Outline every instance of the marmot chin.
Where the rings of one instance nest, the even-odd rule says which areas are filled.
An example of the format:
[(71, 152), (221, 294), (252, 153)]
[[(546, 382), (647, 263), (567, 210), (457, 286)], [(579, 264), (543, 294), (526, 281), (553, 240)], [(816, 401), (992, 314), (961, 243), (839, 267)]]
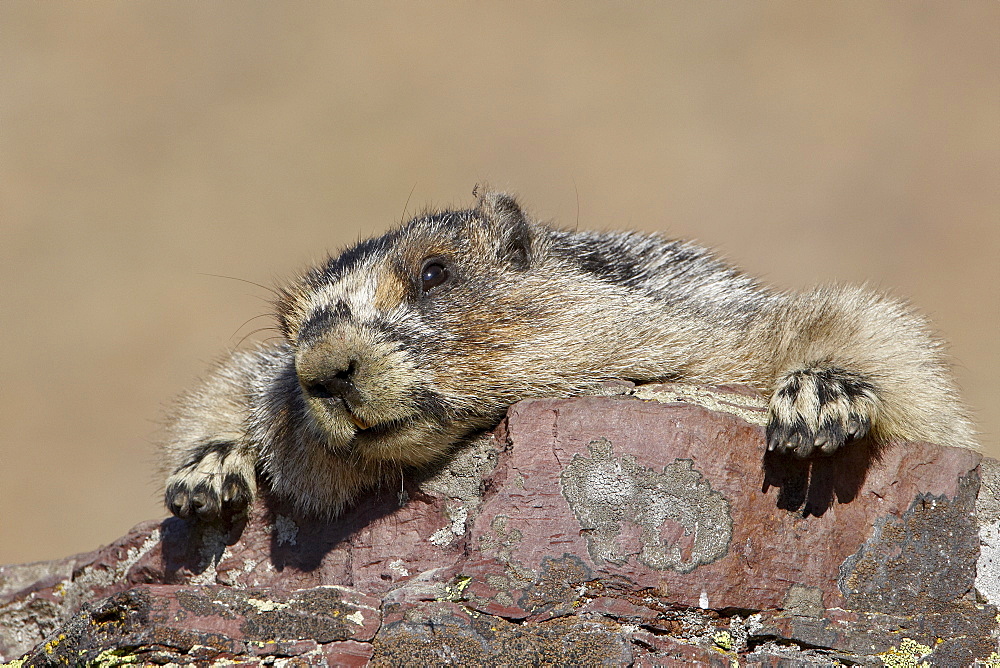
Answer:
[(630, 232), (601, 233), (560, 230), (530, 220), (512, 196), (484, 190), (471, 209), (429, 213), (327, 260), (279, 291), (275, 306), (283, 341), (233, 353), (177, 404), (163, 448), (167, 507), (178, 516), (211, 519), (242, 511), (256, 494), (259, 480), (305, 514), (333, 518), (365, 488), (446, 457), (456, 443), (499, 422), (510, 405), (527, 397), (560, 397), (587, 393), (608, 380), (752, 385), (770, 397), (767, 449), (800, 457), (824, 456), (867, 435), (876, 441), (923, 440), (951, 446), (975, 447), (974, 435), (941, 350), (926, 321), (900, 301), (856, 287), (822, 287), (802, 294), (773, 291), (694, 244)]

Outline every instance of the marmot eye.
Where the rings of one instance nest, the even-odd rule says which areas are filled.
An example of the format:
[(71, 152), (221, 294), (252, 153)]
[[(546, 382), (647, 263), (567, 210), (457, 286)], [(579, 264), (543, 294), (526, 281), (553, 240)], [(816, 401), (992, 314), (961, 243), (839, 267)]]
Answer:
[(446, 282), (450, 277), (450, 272), (440, 259), (430, 259), (425, 262), (420, 274), (421, 288), (422, 292), (426, 293)]

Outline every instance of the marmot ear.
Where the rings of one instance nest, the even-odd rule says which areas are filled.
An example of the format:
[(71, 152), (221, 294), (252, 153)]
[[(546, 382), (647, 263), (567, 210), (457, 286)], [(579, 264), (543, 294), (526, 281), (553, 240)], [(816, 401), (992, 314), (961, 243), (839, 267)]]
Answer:
[(488, 223), (495, 238), (496, 248), (500, 259), (511, 263), (515, 269), (522, 271), (528, 269), (532, 262), (533, 230), (532, 226), (514, 197), (505, 193), (493, 191), (484, 186), (477, 185), (473, 192), (477, 199), (476, 211), (484, 221)]

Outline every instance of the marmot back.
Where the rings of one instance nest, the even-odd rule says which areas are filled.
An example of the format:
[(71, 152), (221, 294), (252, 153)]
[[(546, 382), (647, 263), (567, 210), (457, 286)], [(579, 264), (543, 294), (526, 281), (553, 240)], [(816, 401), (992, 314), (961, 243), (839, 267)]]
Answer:
[(974, 448), (974, 438), (940, 348), (924, 320), (898, 301), (854, 287), (828, 287), (801, 294), (772, 291), (695, 245), (651, 235), (562, 231), (529, 220), (511, 196), (485, 191), (472, 209), (429, 213), (327, 260), (281, 290), (275, 310), (284, 341), (231, 355), (177, 405), (163, 452), (168, 476), (165, 502), (176, 515), (210, 518), (243, 510), (257, 491), (258, 471), (274, 493), (291, 500), (304, 513), (334, 517), (364, 488), (443, 458), (463, 439), (500, 421), (509, 405), (527, 397), (560, 397), (590, 392), (607, 380), (750, 384), (770, 396), (767, 449), (800, 457), (823, 456), (868, 435), (877, 441), (921, 440)]

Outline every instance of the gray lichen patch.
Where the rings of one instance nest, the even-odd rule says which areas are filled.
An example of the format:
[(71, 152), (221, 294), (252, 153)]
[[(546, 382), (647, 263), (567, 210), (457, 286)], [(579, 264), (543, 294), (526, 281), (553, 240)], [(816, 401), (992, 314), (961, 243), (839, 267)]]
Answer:
[(590, 555), (596, 563), (605, 562), (621, 565), (633, 557), (650, 568), (688, 573), (701, 565), (714, 562), (727, 554), (733, 526), (729, 503), (721, 493), (715, 491), (690, 460), (678, 459), (659, 472), (642, 466), (630, 454), (614, 458), (611, 442), (600, 439), (589, 444), (590, 457), (576, 455), (561, 475), (561, 490), (577, 518), (586, 537)]
[(821, 589), (794, 583), (787, 592), (782, 606), (786, 613), (796, 616), (815, 618), (821, 618), (826, 611), (823, 601), (823, 593)]
[(273, 638), (284, 639), (308, 638), (322, 643), (355, 638), (364, 623), (366, 615), (377, 616), (378, 611), (361, 606), (345, 597), (343, 588), (326, 586), (292, 593), (286, 601), (263, 600), (247, 596), (240, 611), (244, 619), (241, 629), (248, 638), (264, 640)]
[(437, 602), (412, 610), (401, 619), (384, 624), (374, 642), (373, 666), (430, 665), (631, 665), (634, 657), (630, 644), (618, 625), (612, 622), (561, 618), (537, 624), (516, 624), (500, 618), (483, 615), (473, 617), (453, 603)]
[(529, 585), (537, 575), (534, 570), (524, 565), (514, 556), (520, 548), (523, 537), (522, 532), (515, 528), (508, 527), (508, 516), (499, 513), (491, 522), (491, 531), (485, 533), (479, 537), (480, 549), (493, 554), (494, 558), (504, 567), (504, 577), (507, 583), (506, 588), (513, 589), (519, 589)]
[(488, 433), (480, 436), (460, 450), (432, 475), (421, 481), (420, 486), (427, 493), (460, 500), (472, 505), (481, 502), (484, 485), (483, 481), (496, 468), (499, 448), (493, 435)]
[(466, 525), (469, 514), (467, 506), (461, 503), (454, 504), (450, 503), (445, 506), (445, 512), (449, 520), (449, 524), (433, 533), (428, 540), (433, 544), (441, 547), (445, 547), (466, 533)]
[(286, 545), (295, 546), (297, 543), (297, 535), (299, 531), (299, 527), (292, 518), (279, 514), (275, 519), (273, 531), (276, 542), (279, 546)]
[(423, 492), (448, 499), (444, 508), (449, 523), (431, 535), (429, 541), (440, 547), (445, 547), (466, 534), (468, 519), (477, 512), (482, 501), (485, 480), (495, 470), (500, 449), (491, 433), (479, 437), (462, 449), (439, 470), (422, 481), (420, 485)]
[(976, 510), (980, 547), (975, 584), (977, 591), (984, 600), (994, 605), (1000, 605), (1000, 461), (985, 457), (980, 464), (980, 487), (976, 503)]
[(534, 583), (526, 587), (518, 603), (524, 609), (536, 614), (544, 610), (552, 617), (572, 614), (579, 603), (582, 584), (592, 579), (593, 574), (580, 557), (566, 553), (559, 557), (549, 556), (544, 557), (538, 574)]

